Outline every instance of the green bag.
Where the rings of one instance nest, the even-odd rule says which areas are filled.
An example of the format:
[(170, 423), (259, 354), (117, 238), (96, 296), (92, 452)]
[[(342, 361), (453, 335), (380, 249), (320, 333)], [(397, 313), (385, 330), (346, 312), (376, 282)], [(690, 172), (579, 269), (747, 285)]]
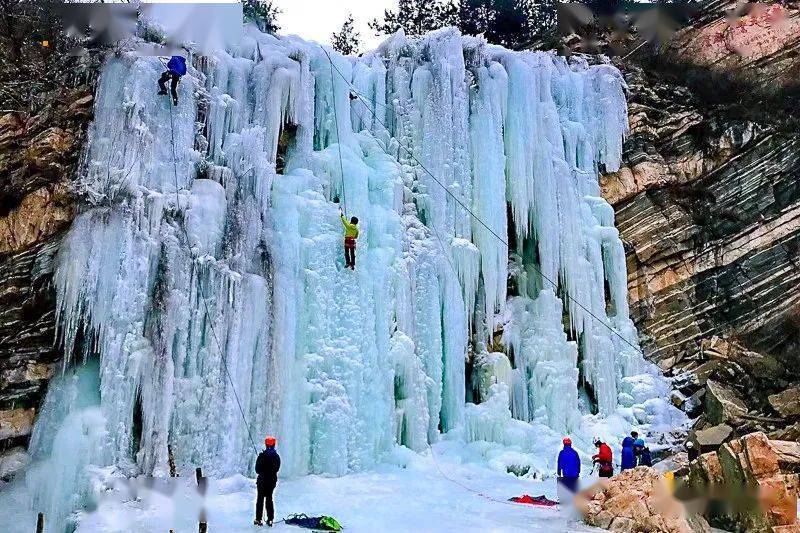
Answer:
[(320, 520), (320, 525), (325, 527), (324, 528), (329, 531), (334, 531), (338, 532), (342, 530), (342, 526), (332, 517), (328, 516), (322, 516)]

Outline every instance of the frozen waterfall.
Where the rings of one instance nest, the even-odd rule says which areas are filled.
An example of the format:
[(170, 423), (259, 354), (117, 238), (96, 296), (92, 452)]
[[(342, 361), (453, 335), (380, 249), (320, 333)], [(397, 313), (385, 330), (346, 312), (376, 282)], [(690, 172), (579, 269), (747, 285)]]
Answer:
[[(191, 58), (191, 69), (179, 86), (180, 105), (155, 95), (160, 61), (131, 52), (109, 59), (101, 76), (84, 164), (76, 181), (85, 203), (59, 251), (56, 280), (65, 370), (85, 364), (82, 380), (96, 383), (100, 395), (48, 411), (37, 421), (36, 434), (73, 442), (83, 462), (118, 468), (125, 474), (167, 475), (169, 452), (181, 471), (200, 466), (213, 475), (250, 471), (263, 435), (276, 434), (286, 476), (312, 472), (338, 475), (369, 468), (398, 443), (421, 453), (441, 436), (497, 442), (530, 453), (535, 430), (586, 434), (609, 415), (646, 428), (663, 422), (665, 385), (641, 355), (627, 305), (625, 258), (610, 206), (599, 196), (598, 169), (617, 170), (628, 121), (622, 76), (613, 66), (541, 52), (512, 52), (446, 28), (416, 40), (397, 33), (375, 51), (357, 58), (342, 56), (295, 37), (274, 37), (249, 28), (239, 48)], [(339, 207), (361, 219), (355, 272), (344, 268)], [(46, 405), (60, 405), (73, 388), (53, 381)], [(91, 429), (72, 432), (62, 426), (78, 423)]]

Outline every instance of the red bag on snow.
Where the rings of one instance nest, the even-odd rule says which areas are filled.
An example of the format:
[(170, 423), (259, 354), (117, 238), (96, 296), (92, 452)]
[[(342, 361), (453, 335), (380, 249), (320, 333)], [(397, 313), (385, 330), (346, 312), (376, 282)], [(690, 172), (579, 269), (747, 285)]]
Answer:
[(558, 504), (558, 502), (549, 499), (543, 495), (537, 496), (532, 496), (525, 494), (524, 495), (511, 498), (508, 500), (516, 503), (528, 504), (532, 505), (545, 506), (554, 506)]

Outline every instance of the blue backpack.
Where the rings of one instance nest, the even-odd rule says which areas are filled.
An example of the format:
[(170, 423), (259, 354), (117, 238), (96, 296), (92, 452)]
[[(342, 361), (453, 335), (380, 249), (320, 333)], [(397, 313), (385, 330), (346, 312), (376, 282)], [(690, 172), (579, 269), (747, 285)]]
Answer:
[(335, 519), (329, 516), (309, 517), (303, 513), (289, 516), (285, 520), (286, 524), (319, 531), (341, 531), (342, 527)]
[(181, 76), (185, 75), (187, 71), (186, 62), (185, 58), (181, 56), (172, 56), (167, 64), (167, 68), (173, 73)]

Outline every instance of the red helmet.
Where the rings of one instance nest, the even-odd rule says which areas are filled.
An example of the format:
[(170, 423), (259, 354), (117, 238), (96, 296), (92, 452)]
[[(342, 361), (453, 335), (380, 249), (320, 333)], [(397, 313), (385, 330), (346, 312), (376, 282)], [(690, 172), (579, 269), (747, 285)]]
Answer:
[(265, 445), (270, 447), (274, 447), (276, 444), (276, 440), (275, 438), (271, 436), (267, 436), (265, 439)]
[(562, 443), (563, 441), (563, 445), (567, 446), (571, 446), (572, 444), (572, 442), (570, 438), (568, 437), (564, 437)]

